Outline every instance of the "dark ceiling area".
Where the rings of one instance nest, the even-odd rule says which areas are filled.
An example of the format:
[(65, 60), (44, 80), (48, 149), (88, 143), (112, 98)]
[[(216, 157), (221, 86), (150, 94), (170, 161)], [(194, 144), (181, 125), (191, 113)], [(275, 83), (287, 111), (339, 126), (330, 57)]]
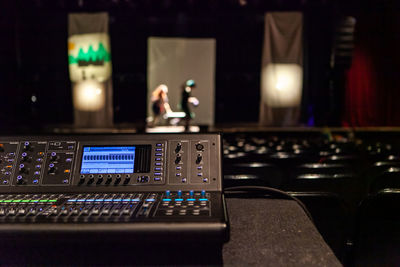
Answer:
[[(302, 112), (302, 123), (306, 124), (312, 116), (315, 125), (336, 124), (340, 121), (330, 97), (334, 92), (328, 90), (330, 79), (330, 59), (335, 22), (340, 18), (349, 15), (357, 17), (375, 14), (375, 18), (382, 20), (390, 10), (397, 10), (398, 4), (394, 1), (380, 1), (276, 0), (269, 1), (257, 0), (226, 0), (222, 1), (200, 0), (52, 0), (9, 1), (0, 1), (0, 32), (2, 39), (0, 46), (0, 87), (2, 102), (0, 109), (0, 129), (40, 129), (48, 125), (73, 123), (73, 113), (71, 89), (68, 73), (67, 42), (68, 30), (68, 14), (75, 12), (108, 12), (110, 17), (111, 52), (113, 69), (114, 123), (144, 123), (146, 115), (147, 67), (147, 39), (151, 36), (178, 37), (200, 37), (215, 38), (217, 42), (216, 65), (216, 123), (226, 123), (257, 122), (259, 114), (260, 88), (260, 74), (265, 12), (274, 11), (301, 11), (304, 15), (304, 54), (305, 58), (304, 85)], [(32, 101), (33, 95), (37, 101)]]

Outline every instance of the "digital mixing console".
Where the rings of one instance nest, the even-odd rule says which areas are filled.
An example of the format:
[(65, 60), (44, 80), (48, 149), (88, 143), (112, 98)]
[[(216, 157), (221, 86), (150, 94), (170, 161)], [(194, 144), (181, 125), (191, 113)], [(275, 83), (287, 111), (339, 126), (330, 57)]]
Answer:
[(37, 234), (42, 235), (63, 234), (73, 231), (103, 233), (119, 231), (128, 236), (149, 238), (164, 234), (190, 237), (195, 236), (221, 242), (228, 240), (228, 219), (222, 190), (221, 157), (221, 139), (219, 134), (158, 134), (154, 135), (90, 135), (68, 136), (0, 136), (0, 237), (8, 236), (24, 238), (27, 233), (31, 236)]

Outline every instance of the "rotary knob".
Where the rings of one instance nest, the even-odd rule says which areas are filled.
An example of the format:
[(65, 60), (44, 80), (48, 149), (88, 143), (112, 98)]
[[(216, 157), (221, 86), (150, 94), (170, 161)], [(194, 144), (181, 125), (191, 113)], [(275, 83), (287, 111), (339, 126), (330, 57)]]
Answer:
[(196, 150), (201, 151), (204, 149), (204, 145), (200, 143), (199, 143), (195, 145), (196, 149)]
[(199, 164), (202, 160), (202, 155), (200, 154), (198, 154), (196, 160), (196, 164)]
[(121, 177), (117, 177), (115, 181), (114, 182), (115, 185), (118, 185), (121, 181)]
[(50, 156), (50, 160), (52, 161), (56, 161), (58, 158), (57, 153), (56, 152), (52, 152)]
[(87, 183), (88, 185), (93, 183), (94, 181), (94, 177), (90, 177), (90, 178)]
[(24, 184), (24, 179), (22, 175), (18, 175), (17, 178), (17, 184), (20, 185)]
[(28, 141), (24, 143), (24, 145), (23, 149), (26, 151), (30, 150), (32, 147), (30, 143), (30, 141), (29, 143)]
[(52, 163), (49, 164), (48, 173), (51, 174), (55, 174), (56, 172), (56, 168), (54, 164)]
[(85, 178), (83, 177), (81, 177), (78, 184), (81, 185), (85, 182)]
[(182, 158), (180, 154), (179, 153), (176, 157), (175, 162), (177, 164), (181, 162)]
[(124, 185), (127, 185), (130, 181), (131, 179), (128, 177), (126, 177), (124, 181)]
[(19, 167), (19, 173), (23, 173), (27, 172), (27, 168), (26, 168), (25, 164), (20, 164)]
[(29, 155), (25, 152), (24, 151), (21, 155), (21, 161), (24, 162), (28, 162), (29, 160)]
[(178, 153), (182, 148), (182, 144), (180, 143), (178, 143), (175, 149), (175, 152)]

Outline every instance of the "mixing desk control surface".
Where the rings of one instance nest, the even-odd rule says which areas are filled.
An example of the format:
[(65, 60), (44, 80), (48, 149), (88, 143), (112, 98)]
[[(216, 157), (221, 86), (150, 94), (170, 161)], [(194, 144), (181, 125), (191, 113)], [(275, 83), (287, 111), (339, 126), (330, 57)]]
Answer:
[(180, 217), (184, 216), (203, 217), (207, 217), (211, 216), (210, 205), (210, 193), (202, 192), (190, 192), (184, 193), (180, 192), (172, 193), (168, 191), (164, 194), (155, 193), (97, 194), (34, 194), (0, 195), (0, 222), (27, 222), (31, 223), (52, 222), (128, 222), (143, 218), (157, 220), (158, 218), (175, 216)]
[(50, 234), (55, 232), (60, 233), (71, 231), (85, 231), (87, 225), (96, 225), (96, 231), (105, 232), (115, 229), (125, 229), (127, 236), (131, 235), (151, 233), (174, 232), (179, 235), (180, 229), (186, 233), (192, 231), (197, 233), (204, 232), (215, 240), (226, 241), (228, 237), (228, 222), (222, 190), (221, 159), (221, 142), (219, 134), (196, 134), (190, 135), (172, 134), (160, 135), (31, 136), (14, 136), (0, 137), (0, 236), (12, 233), (23, 238), (24, 233)]

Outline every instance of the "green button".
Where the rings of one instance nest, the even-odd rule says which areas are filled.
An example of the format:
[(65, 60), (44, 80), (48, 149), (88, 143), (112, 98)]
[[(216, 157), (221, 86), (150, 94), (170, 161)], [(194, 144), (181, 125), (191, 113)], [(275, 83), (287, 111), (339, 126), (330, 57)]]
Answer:
[(46, 199), (43, 199), (39, 200), (39, 202), (48, 202), (50, 200)]
[(16, 200), (12, 200), (13, 203), (17, 203), (23, 201), (19, 199)]
[(56, 202), (58, 200), (56, 199), (51, 199), (53, 200), (49, 200), (49, 202)]
[(4, 202), (4, 200), (0, 200), (0, 204), (2, 202)]
[(30, 202), (32, 200), (23, 200), (20, 202)]
[(4, 200), (4, 202), (8, 203), (12, 202), (12, 200)]

